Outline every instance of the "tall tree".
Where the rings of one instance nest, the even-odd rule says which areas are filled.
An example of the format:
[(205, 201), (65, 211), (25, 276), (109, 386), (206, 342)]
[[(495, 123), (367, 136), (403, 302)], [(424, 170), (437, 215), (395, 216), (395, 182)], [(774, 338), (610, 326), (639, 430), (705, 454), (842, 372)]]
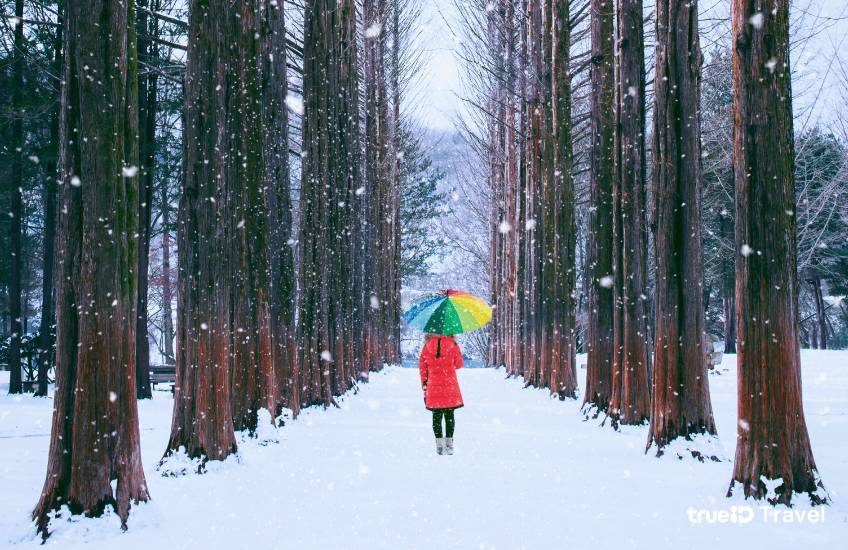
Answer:
[[(703, 286), (704, 278), (701, 223), (701, 195), (702, 191), (700, 115), (700, 78), (701, 56), (699, 41), (697, 0), (684, 3), (673, 0), (658, 0), (656, 14), (656, 69), (654, 99), (653, 154), (653, 181), (656, 261), (654, 361), (652, 373), (652, 396), (648, 448), (655, 444), (657, 455), (661, 455), (668, 444), (679, 438), (689, 439), (696, 434), (715, 434), (707, 373), (707, 353), (704, 323)], [(704, 459), (694, 447), (690, 452), (697, 458)]]
[(228, 74), (224, 70), (228, 48), (223, 42), (230, 37), (227, 26), (229, 7), (225, 1), (193, 0), (189, 7), (188, 45), (184, 99), (183, 186), (179, 209), (178, 240), (179, 267), (178, 280), (176, 375), (172, 424), (166, 455), (179, 451), (182, 446), (187, 456), (220, 461), (237, 450), (230, 401), (231, 335), (231, 271), (234, 267), (231, 252), (237, 220), (232, 210), (232, 181), (220, 176), (225, 169), (222, 154), (230, 151), (229, 134), (226, 130), (226, 100), (228, 92), (224, 85)]
[(613, 427), (619, 424), (642, 424), (648, 419), (650, 404), (648, 377), (647, 289), (647, 230), (645, 220), (646, 199), (645, 180), (645, 79), (643, 7), (642, 0), (619, 0), (617, 11), (616, 120), (615, 151), (615, 177), (613, 193), (613, 288), (615, 293), (612, 394), (609, 411)]
[[(295, 278), (292, 230), (292, 208), (290, 194), (289, 137), (289, 120), (286, 100), (289, 90), (287, 79), (288, 55), (287, 51), (285, 9), (269, 0), (265, 7), (267, 20), (263, 42), (263, 86), (262, 109), (264, 191), (265, 207), (269, 218), (268, 232), (271, 314), (271, 325), (278, 406), (285, 406), (298, 413), (300, 392), (295, 362)], [(279, 411), (271, 410), (272, 414), (277, 415)]]
[(363, 242), (358, 235), (361, 225), (357, 221), (365, 203), (374, 199), (364, 192), (356, 193), (361, 184), (360, 155), (358, 64), (356, 5), (353, 0), (309, 0), (305, 7), (303, 80), (304, 114), (302, 129), (303, 151), (300, 206), (301, 297), (299, 307), (298, 367), (302, 382), (302, 405), (333, 404), (335, 396), (347, 390), (367, 365), (363, 364), (363, 345), (354, 339), (354, 334), (361, 334), (361, 315), (355, 317), (357, 305), (363, 303), (363, 295), (357, 295), (356, 275), (365, 260), (373, 262), (372, 249), (353, 246), (354, 241)]
[(385, 0), (364, 0), (362, 4), (364, 34), (362, 57), (363, 73), (362, 86), (364, 98), (364, 162), (365, 192), (370, 195), (364, 221), (368, 249), (375, 251), (378, 255), (375, 261), (366, 263), (364, 292), (368, 294), (369, 313), (366, 317), (366, 342), (371, 366), (378, 367), (388, 358), (387, 339), (392, 317), (388, 308), (390, 295), (394, 288), (389, 267), (392, 263), (394, 231), (391, 222), (395, 217), (393, 192), (390, 131), (389, 122), (389, 99), (387, 85), (387, 73), (386, 38), (388, 34), (387, 4)]
[(155, 17), (148, 17), (148, 5), (152, 11), (156, 9), (156, 1), (138, 0), (139, 12), (137, 23), (139, 60), (148, 67), (139, 78), (139, 162), (139, 193), (138, 278), (138, 293), (137, 302), (138, 330), (136, 335), (137, 393), (139, 399), (152, 398), (149, 372), (150, 362), (148, 330), (148, 291), (152, 212), (154, 208), (154, 168), (156, 117), (157, 111), (156, 102), (158, 74), (149, 67), (155, 66), (156, 46), (153, 41), (157, 36), (158, 23)]
[(8, 359), (10, 370), (9, 393), (14, 394), (22, 393), (21, 354), (21, 343), (24, 327), (22, 321), (21, 303), (22, 299), (22, 267), (23, 255), (22, 238), (24, 210), (23, 199), (23, 170), (22, 161), (24, 153), (24, 137), (22, 103), (23, 99), (24, 23), (23, 14), (24, 0), (15, 0), (15, 22), (13, 64), (13, 83), (12, 98), (14, 115), (12, 133), (12, 138), (16, 150), (12, 152), (12, 161), (11, 174), (13, 179), (11, 197), (11, 226), (10, 251), (11, 255), (9, 285), (9, 312), (11, 324), (11, 333)]
[(610, 404), (612, 391), (614, 298), (612, 288), (612, 267), (613, 239), (612, 216), (614, 145), (614, 9), (613, 0), (592, 0), (590, 8), (591, 62), (590, 68), (591, 88), (591, 125), (590, 180), (591, 205), (588, 238), (588, 249), (590, 276), (587, 347), (588, 353), (584, 409), (588, 415), (606, 411)]
[(175, 364), (175, 357), (173, 344), (174, 334), (172, 306), (171, 265), (171, 208), (168, 187), (169, 179), (163, 178), (160, 192), (161, 196), (160, 205), (162, 231), (161, 240), (162, 286), (162, 329), (163, 353), (166, 364)]
[(548, 184), (552, 186), (550, 202), (546, 201), (547, 207), (543, 214), (553, 218), (548, 244), (553, 250), (554, 279), (549, 283), (553, 288), (553, 299), (548, 303), (551, 307), (550, 362), (550, 390), (561, 398), (577, 396), (575, 324), (576, 246), (574, 171), (573, 161), (571, 72), (570, 63), (571, 33), (570, 0), (550, 0), (548, 7), (551, 30), (550, 63), (549, 71), (551, 75), (550, 140), (552, 172), (548, 177)]
[(814, 505), (829, 500), (813, 460), (803, 409), (800, 366), (794, 178), (794, 154), (788, 0), (734, 0), (732, 4), (734, 105), (734, 151), (736, 227), (736, 292), (738, 392), (737, 446), (729, 495), (738, 483), (746, 496), (789, 505), (795, 493), (806, 493)]
[[(59, 123), (60, 113), (59, 103), (50, 118), (50, 137), (52, 148), (56, 153), (53, 176), (45, 178), (43, 189), (44, 218), (43, 224), (42, 288), (37, 379), (36, 396), (48, 396), (48, 372), (53, 360), (54, 333), (53, 328), (55, 317), (54, 302), (54, 256), (55, 252), (57, 205), (58, 178), (62, 170), (58, 153), (60, 146)], [(54, 56), (53, 61), (55, 74), (61, 74), (63, 64), (62, 53), (64, 21), (63, 23), (64, 3), (60, 1), (57, 4), (57, 25), (53, 48)]]
[(73, 512), (96, 516), (112, 506), (125, 525), (131, 502), (146, 501), (149, 497), (141, 462), (135, 380), (136, 283), (137, 177), (129, 167), (138, 165), (137, 132), (137, 97), (134, 6), (131, 0), (120, 6), (100, 0), (68, 2), (65, 17), (66, 24), (60, 122), (62, 198), (58, 245), (59, 271), (57, 278), (57, 379), (47, 474), (41, 497), (33, 513), (39, 531), (46, 535), (51, 513), (66, 505)]
[[(274, 361), (272, 319), (271, 273), (269, 243), (270, 232), (267, 194), (277, 192), (278, 182), (265, 180), (266, 172), (264, 165), (266, 130), (263, 117), (264, 74), (267, 66), (262, 57), (267, 57), (264, 41), (268, 38), (284, 45), (284, 31), (268, 35), (268, 13), (281, 11), (283, 7), (261, 0), (240, 3), (240, 10), (229, 9), (221, 14), (227, 23), (226, 34), (233, 37), (228, 50), (220, 50), (230, 70), (224, 86), (231, 88), (226, 97), (225, 120), (231, 136), (223, 159), (224, 175), (234, 194), (235, 238), (233, 245), (232, 297), (233, 301), (233, 367), (231, 373), (231, 402), (235, 429), (253, 432), (257, 426), (259, 409), (264, 408), (274, 415), (279, 403), (279, 391)], [(277, 86), (279, 82), (271, 82), (267, 86)]]

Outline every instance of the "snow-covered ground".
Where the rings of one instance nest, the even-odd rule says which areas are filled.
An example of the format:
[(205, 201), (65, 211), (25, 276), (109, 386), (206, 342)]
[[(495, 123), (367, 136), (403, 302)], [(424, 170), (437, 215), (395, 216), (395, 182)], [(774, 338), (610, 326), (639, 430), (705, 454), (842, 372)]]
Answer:
[[(372, 381), (341, 401), (341, 410), (309, 410), (288, 426), (264, 435), (279, 438), (279, 443), (242, 442), (240, 456), (201, 476), (163, 477), (154, 470), (167, 441), (171, 408), (170, 392), (157, 392), (154, 400), (141, 403), (142, 448), (152, 502), (132, 508), (128, 532), (122, 533), (116, 518), (57, 522), (48, 544), (68, 548), (295, 548), (299, 549), (594, 548), (802, 548), (830, 543), (829, 548), (844, 547), (848, 531), (848, 357), (848, 352), (802, 352), (805, 409), (816, 461), (834, 505), (825, 509), (823, 522), (781, 523), (765, 520), (756, 503), (724, 498), (733, 462), (701, 463), (645, 455), (646, 428), (633, 428), (617, 433), (595, 421), (582, 422), (578, 402), (549, 400), (544, 390), (523, 389), (519, 380), (505, 380), (503, 371), (470, 368), (459, 373), (466, 406), (457, 413), (456, 456), (435, 456), (429, 413), (423, 407), (416, 370), (394, 367), (372, 376)], [(6, 396), (5, 377), (0, 382), (0, 545), (37, 546), (28, 514), (37, 500), (45, 471), (52, 400)], [(726, 456), (732, 460), (735, 435), (735, 356), (725, 356), (721, 374), (709, 377), (716, 420)], [(692, 523), (698, 511), (731, 511), (733, 506), (753, 506), (750, 523)], [(806, 512), (810, 508), (799, 501), (794, 510)]]

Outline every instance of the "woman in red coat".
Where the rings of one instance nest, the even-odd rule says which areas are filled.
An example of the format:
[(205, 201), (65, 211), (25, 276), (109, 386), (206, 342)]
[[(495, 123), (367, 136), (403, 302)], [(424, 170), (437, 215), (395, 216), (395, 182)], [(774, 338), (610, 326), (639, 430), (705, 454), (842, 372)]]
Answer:
[[(433, 428), (437, 446), (437, 454), (453, 454), (453, 439), (455, 423), (454, 410), (463, 406), (463, 402), (455, 370), (462, 367), (463, 361), (461, 350), (452, 335), (427, 335), (420, 359), (419, 368), (426, 409), (433, 412)], [(442, 418), (445, 424), (445, 439), (442, 429)]]

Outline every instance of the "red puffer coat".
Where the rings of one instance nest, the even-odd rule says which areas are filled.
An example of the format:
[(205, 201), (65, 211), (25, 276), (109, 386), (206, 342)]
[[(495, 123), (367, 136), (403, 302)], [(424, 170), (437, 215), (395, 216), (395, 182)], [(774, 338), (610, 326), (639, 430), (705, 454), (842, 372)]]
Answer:
[(455, 371), (463, 366), (463, 360), (461, 350), (454, 340), (448, 336), (430, 336), (421, 352), (419, 367), (422, 386), (425, 391), (425, 405), (427, 409), (455, 409), (463, 406), (463, 401)]

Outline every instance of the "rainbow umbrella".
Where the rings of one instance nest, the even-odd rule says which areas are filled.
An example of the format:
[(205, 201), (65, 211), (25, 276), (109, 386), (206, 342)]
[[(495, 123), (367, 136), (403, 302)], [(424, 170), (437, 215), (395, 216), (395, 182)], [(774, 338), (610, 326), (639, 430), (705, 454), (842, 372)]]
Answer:
[(414, 300), (410, 307), (403, 315), (405, 321), (408, 325), (430, 334), (452, 335), (471, 332), (482, 327), (492, 319), (492, 308), (481, 299), (464, 291), (452, 290), (443, 290), (433, 293), (429, 293)]

